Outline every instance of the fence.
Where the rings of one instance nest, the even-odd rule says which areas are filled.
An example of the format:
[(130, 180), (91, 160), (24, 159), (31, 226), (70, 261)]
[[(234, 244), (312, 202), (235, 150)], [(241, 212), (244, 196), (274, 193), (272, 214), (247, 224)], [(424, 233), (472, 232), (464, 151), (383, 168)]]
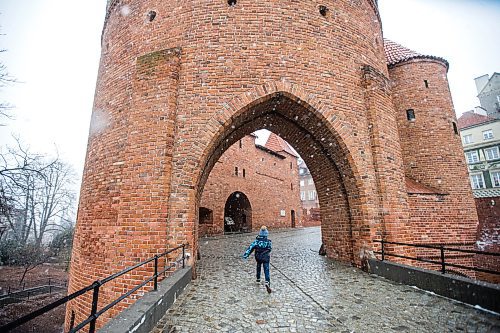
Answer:
[[(165, 273), (177, 264), (177, 260), (162, 270), (158, 272), (158, 262), (160, 258), (164, 257), (173, 252), (182, 249), (182, 268), (185, 268), (185, 248), (187, 244), (182, 245), (148, 259), (126, 269), (107, 277), (102, 280), (98, 280), (91, 284), (71, 294), (15, 320), (5, 325), (0, 327), (0, 332), (7, 332), (31, 320), (88, 292), (93, 291), (91, 311), (88, 317), (82, 322), (74, 326), (74, 312), (71, 317), (69, 333), (77, 332), (85, 327), (89, 324), (89, 333), (95, 333), (96, 321), (101, 315), (126, 298), (147, 284), (153, 281), (153, 290), (156, 291), (158, 287), (158, 276)], [(98, 311), (98, 303), (100, 287), (109, 282), (150, 262), (154, 262), (154, 272), (152, 276), (144, 281), (140, 284), (121, 296)]]
[[(492, 270), (462, 265), (456, 263), (446, 262), (446, 251), (480, 255), (485, 255), (489, 256), (500, 257), (500, 253), (489, 252), (456, 248), (446, 247), (442, 245), (414, 244), (395, 242), (391, 242), (383, 240), (373, 240), (377, 243), (381, 243), (381, 251), (374, 251), (374, 253), (381, 255), (381, 260), (384, 261), (386, 256), (394, 257), (413, 260), (420, 262), (422, 262), (440, 265), (440, 270), (443, 275), (447, 271), (446, 266), (451, 267), (485, 273), (500, 275), (500, 272)], [(437, 250), (439, 250), (440, 261), (416, 257), (412, 257), (393, 253), (386, 253), (385, 244), (404, 246)]]
[(19, 292), (39, 287), (45, 287), (43, 286), (54, 287), (62, 287), (60, 288), (67, 286), (67, 282), (62, 283), (54, 283), (54, 279), (52, 278), (46, 278), (44, 279), (31, 280), (23, 282), (18, 288), (17, 288), (9, 286), (8, 287), (3, 295), (0, 295), (0, 297), (8, 296), (11, 294), (19, 293)]

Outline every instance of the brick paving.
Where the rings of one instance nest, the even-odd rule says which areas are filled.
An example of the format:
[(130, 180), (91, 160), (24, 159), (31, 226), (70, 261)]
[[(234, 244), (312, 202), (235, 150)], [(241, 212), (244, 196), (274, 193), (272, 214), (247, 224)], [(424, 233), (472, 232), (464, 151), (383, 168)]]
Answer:
[(243, 261), (240, 256), (256, 234), (237, 235), (199, 240), (203, 259), (199, 261), (199, 276), (185, 291), (158, 324), (152, 333), (171, 332), (500, 332), (500, 322), (499, 317), (447, 299), (365, 273), (360, 270), (317, 255), (320, 244), (320, 228), (306, 228), (269, 233), (273, 243), (271, 274), (272, 294), (267, 294), (263, 284), (255, 283), (254, 260)]

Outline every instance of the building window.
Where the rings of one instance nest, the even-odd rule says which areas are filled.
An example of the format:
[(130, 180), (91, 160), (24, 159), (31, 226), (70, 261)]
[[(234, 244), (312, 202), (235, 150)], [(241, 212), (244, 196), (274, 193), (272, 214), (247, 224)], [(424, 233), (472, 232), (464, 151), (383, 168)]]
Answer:
[(308, 192), (308, 200), (315, 200), (316, 198), (316, 191), (312, 190)]
[(293, 165), (291, 161), (290, 164), (290, 169), (293, 169)]
[(500, 171), (491, 171), (490, 174), (493, 187), (500, 187)]
[(293, 183), (290, 184), (290, 188), (293, 192)]
[(406, 109), (407, 119), (409, 121), (415, 121), (415, 111), (412, 109), (408, 109), (407, 111)]
[(235, 167), (234, 172), (235, 176), (238, 176), (238, 167)]
[(458, 128), (456, 122), (452, 122), (452, 124), (455, 135), (458, 135), (459, 133)]
[(500, 157), (499, 151), (498, 147), (492, 147), (494, 148), (490, 148), (484, 149), (486, 160), (492, 160), (499, 159)]
[(239, 148), (242, 148), (242, 140), (239, 140)]
[(483, 176), (482, 174), (474, 174), (470, 176), (472, 187), (474, 189), (478, 189), (485, 188), (485, 186)]
[(310, 185), (314, 184), (313, 179), (311, 178), (308, 179), (308, 184)]
[(301, 201), (305, 201), (306, 199), (306, 195), (305, 191), (301, 191), (300, 193), (300, 197)]
[(246, 176), (246, 171), (247, 170), (243, 169), (242, 174), (243, 178), (247, 177)]
[(487, 130), (482, 132), (483, 134), (483, 138), (484, 140), (488, 140), (493, 139), (493, 134), (492, 130)]
[(463, 140), (464, 144), (469, 144), (473, 142), (472, 139), (472, 134), (467, 135), (463, 136)]
[(264, 162), (264, 158), (261, 158), (261, 161)]
[(466, 152), (467, 163), (470, 164), (479, 162), (479, 157), (477, 151), (469, 151), (471, 152)]
[(304, 185), (304, 180), (300, 180), (300, 186), (303, 187)]

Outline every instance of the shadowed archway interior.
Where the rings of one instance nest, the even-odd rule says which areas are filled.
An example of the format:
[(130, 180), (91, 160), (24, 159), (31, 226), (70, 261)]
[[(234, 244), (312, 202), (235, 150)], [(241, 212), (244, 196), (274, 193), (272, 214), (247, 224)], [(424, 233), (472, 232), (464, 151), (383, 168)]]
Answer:
[(224, 215), (224, 232), (246, 232), (252, 230), (252, 208), (249, 200), (247, 196), (243, 193), (238, 191), (231, 194), (227, 199), (225, 204)]
[(204, 185), (212, 168), (223, 153), (233, 144), (245, 136), (259, 129), (264, 128), (274, 132), (292, 145), (302, 157), (308, 166), (315, 181), (321, 209), (323, 242), (327, 241), (335, 246), (330, 248), (329, 256), (349, 262), (355, 262), (357, 258), (354, 254), (365, 241), (369, 241), (370, 229), (361, 227), (362, 220), (358, 213), (360, 203), (359, 187), (355, 176), (355, 169), (350, 161), (349, 152), (338, 135), (330, 127), (327, 120), (301, 100), (284, 93), (275, 93), (263, 101), (250, 105), (233, 119), (232, 125), (225, 127), (225, 131), (214, 140), (211, 151), (207, 158), (199, 181), (198, 192), (198, 203), (203, 191)]

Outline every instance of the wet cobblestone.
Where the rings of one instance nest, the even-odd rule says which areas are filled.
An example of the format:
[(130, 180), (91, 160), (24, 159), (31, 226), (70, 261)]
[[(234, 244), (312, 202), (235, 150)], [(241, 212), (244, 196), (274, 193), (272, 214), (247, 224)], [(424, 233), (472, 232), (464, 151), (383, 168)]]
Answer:
[(264, 285), (255, 282), (255, 260), (244, 261), (241, 256), (246, 248), (254, 238), (255, 234), (224, 236), (217, 238), (200, 240), (202, 257), (198, 267), (199, 276), (185, 291), (152, 332), (326, 332), (500, 332), (500, 321), (498, 317), (480, 310), (363, 272), (357, 269), (317, 255), (321, 243), (319, 227), (269, 233), (273, 243), (271, 262), (271, 285), (274, 293), (267, 294)]

